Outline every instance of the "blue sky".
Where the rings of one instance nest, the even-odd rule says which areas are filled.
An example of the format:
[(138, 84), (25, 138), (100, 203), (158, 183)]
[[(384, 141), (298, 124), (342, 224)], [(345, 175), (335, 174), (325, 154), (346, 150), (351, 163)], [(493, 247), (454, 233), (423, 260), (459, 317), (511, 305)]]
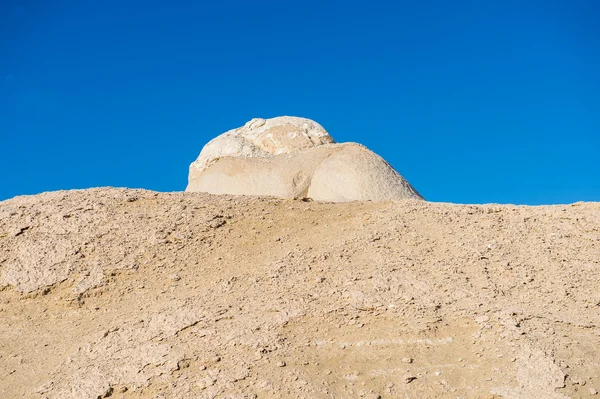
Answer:
[(429, 200), (464, 203), (550, 204), (600, 200), (600, 4), (596, 1), (366, 1), (196, 1), (28, 1), (2, 0), (0, 10), (0, 199), (51, 190), (105, 186), (121, 186), (166, 191), (184, 190), (189, 166), (209, 139), (254, 117), (303, 116), (320, 122), (338, 142), (359, 141), (384, 157)]

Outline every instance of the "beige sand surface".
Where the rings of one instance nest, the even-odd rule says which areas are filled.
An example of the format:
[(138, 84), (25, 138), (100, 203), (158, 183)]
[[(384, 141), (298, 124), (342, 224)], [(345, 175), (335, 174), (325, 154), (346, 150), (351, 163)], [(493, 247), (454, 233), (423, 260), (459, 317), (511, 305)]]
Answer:
[(0, 366), (0, 398), (358, 398), (595, 398), (600, 387), (600, 203), (531, 207), (497, 205), (467, 206), (410, 200), (380, 203), (360, 202), (334, 204), (252, 197), (215, 196), (197, 193), (159, 193), (121, 188), (47, 193), (0, 202)]

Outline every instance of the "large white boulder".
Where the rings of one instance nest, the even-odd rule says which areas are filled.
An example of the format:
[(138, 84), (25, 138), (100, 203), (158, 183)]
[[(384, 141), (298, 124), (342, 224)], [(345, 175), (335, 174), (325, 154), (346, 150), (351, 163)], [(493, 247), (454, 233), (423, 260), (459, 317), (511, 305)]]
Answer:
[(196, 161), (191, 164), (190, 173), (200, 173), (218, 159), (229, 156), (240, 157), (264, 157), (297, 151), (306, 148), (335, 142), (322, 126), (312, 120), (296, 117), (283, 116), (270, 119), (254, 118), (241, 127), (226, 132), (218, 136), (205, 145)]
[(202, 150), (197, 160), (191, 164), (186, 191), (241, 195), (265, 195), (291, 199), (308, 198), (319, 201), (342, 202), (360, 200), (382, 201), (409, 198), (423, 199), (417, 191), (381, 157), (359, 144), (353, 143), (335, 144), (331, 136), (317, 123), (308, 119), (293, 117), (280, 117), (271, 119), (253, 119), (240, 128), (229, 131), (210, 141)]

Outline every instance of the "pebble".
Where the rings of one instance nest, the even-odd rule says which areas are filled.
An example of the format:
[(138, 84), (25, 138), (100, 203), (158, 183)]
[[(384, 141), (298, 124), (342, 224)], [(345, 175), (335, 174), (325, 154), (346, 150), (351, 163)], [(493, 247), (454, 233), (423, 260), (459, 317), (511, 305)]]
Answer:
[(207, 377), (196, 383), (196, 384), (199, 388), (203, 390), (211, 386), (215, 385), (216, 381), (217, 380), (211, 377)]
[(575, 377), (572, 377), (572, 384), (574, 385), (578, 385), (583, 386), (586, 384), (586, 380), (577, 376), (573, 376)]
[(403, 359), (402, 357), (402, 362), (410, 364), (411, 363), (413, 363), (414, 359), (409, 357), (404, 357)]
[(280, 361), (277, 363), (277, 367), (284, 367), (286, 366), (286, 362), (284, 361)]
[(597, 395), (598, 393), (598, 392), (595, 388), (591, 387), (590, 386), (589, 391), (590, 395)]
[(403, 380), (404, 380), (405, 383), (408, 384), (417, 379), (417, 377), (412, 375), (406, 375)]

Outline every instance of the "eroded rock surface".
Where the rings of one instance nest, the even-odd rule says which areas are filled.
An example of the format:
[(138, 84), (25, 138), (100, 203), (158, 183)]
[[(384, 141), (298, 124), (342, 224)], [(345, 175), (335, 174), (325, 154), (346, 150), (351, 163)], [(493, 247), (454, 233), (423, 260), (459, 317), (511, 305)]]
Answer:
[(190, 180), (209, 166), (223, 157), (259, 157), (263, 158), (276, 155), (293, 152), (325, 144), (334, 143), (333, 139), (322, 126), (312, 120), (296, 117), (283, 116), (269, 119), (254, 118), (241, 127), (233, 129), (218, 136), (205, 145), (196, 161), (190, 165)]
[(196, 193), (162, 193), (121, 189), (92, 189), (14, 198), (0, 203), (0, 374), (0, 398), (246, 398), (414, 397), (551, 398), (589, 398), (600, 388), (600, 203), (534, 207), (453, 205), (411, 200), (384, 202), (325, 203)]
[(363, 200), (384, 201), (410, 198), (421, 199), (420, 194), (382, 158), (365, 147), (355, 143), (335, 144), (330, 135), (317, 123), (308, 119), (292, 117), (280, 117), (271, 119), (253, 119), (242, 127), (225, 133), (210, 141), (202, 150), (199, 157), (191, 166), (186, 191), (219, 194), (274, 196), (287, 199), (309, 198), (320, 201), (343, 202)]

